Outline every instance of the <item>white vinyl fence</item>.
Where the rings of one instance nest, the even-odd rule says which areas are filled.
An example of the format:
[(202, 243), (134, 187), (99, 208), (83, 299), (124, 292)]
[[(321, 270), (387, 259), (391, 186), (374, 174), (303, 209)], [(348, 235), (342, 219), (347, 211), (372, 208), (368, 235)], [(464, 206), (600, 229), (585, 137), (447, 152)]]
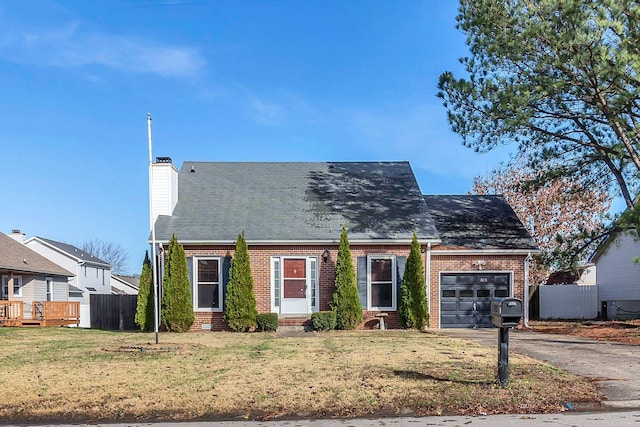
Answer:
[(594, 319), (598, 317), (598, 297), (597, 286), (593, 285), (585, 285), (569, 284), (567, 285), (543, 285), (539, 286), (539, 305), (540, 319)]

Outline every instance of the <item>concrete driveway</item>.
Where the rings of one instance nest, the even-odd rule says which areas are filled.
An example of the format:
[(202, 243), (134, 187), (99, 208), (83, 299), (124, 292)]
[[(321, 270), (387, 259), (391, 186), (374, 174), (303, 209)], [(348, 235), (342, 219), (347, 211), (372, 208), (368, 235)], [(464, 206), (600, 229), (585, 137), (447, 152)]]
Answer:
[[(595, 379), (598, 389), (606, 398), (605, 405), (610, 408), (618, 408), (635, 409), (640, 408), (640, 347), (616, 343), (580, 338), (571, 336), (539, 333), (523, 330), (510, 330), (509, 335), (510, 342), (509, 349), (510, 354), (515, 352), (532, 357), (581, 376)], [(444, 335), (465, 339), (484, 345), (496, 348), (496, 366), (497, 364), (498, 328), (492, 329), (444, 329), (437, 332)]]

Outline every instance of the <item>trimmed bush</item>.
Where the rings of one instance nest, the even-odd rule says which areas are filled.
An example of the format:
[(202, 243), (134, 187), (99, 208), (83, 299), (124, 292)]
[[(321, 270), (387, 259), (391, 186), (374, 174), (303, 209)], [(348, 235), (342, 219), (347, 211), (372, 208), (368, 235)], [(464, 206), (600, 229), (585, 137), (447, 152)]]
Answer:
[(232, 331), (237, 332), (245, 332), (250, 331), (256, 328), (257, 309), (247, 243), (244, 237), (244, 232), (241, 232), (238, 236), (236, 243), (235, 251), (230, 270), (225, 303), (225, 309), (224, 320)]
[(344, 330), (355, 329), (363, 320), (363, 311), (357, 287), (355, 274), (349, 246), (347, 231), (344, 226), (341, 235), (336, 265), (335, 288), (331, 304), (331, 309), (336, 315), (336, 328)]
[(277, 313), (262, 313), (258, 314), (256, 318), (257, 328), (259, 331), (268, 332), (275, 332), (278, 327), (278, 317)]
[(162, 316), (162, 322), (167, 331), (174, 332), (185, 332), (189, 330), (194, 322), (194, 315), (190, 281), (189, 281), (186, 257), (183, 246), (178, 241), (174, 233), (169, 243), (167, 260), (164, 271), (162, 306), (161, 312)]
[(313, 330), (318, 331), (328, 331), (332, 330), (336, 328), (336, 313), (333, 311), (321, 311), (312, 313), (311, 318), (311, 322)]
[(422, 262), (422, 257), (416, 233), (414, 232), (412, 241), (410, 254), (407, 261), (402, 282), (400, 306), (399, 312), (404, 328), (414, 328), (421, 330), (428, 326), (429, 318), (427, 303), (424, 268)]
[(137, 307), (134, 320), (141, 330), (147, 332), (155, 329), (154, 306), (154, 297), (152, 265), (148, 252), (146, 250), (139, 282), (139, 291), (137, 297)]

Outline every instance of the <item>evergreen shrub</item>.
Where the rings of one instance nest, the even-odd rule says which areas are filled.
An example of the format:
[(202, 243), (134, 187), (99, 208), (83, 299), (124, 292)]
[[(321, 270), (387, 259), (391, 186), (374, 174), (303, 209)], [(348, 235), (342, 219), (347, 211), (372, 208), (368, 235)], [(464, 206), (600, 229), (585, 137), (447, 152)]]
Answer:
[(265, 332), (275, 332), (278, 327), (278, 317), (277, 313), (259, 313), (256, 318), (257, 330)]
[(336, 328), (336, 315), (335, 311), (321, 311), (312, 313), (311, 317), (311, 321), (312, 327), (314, 331), (328, 331), (332, 330)]
[(349, 246), (347, 231), (344, 226), (341, 235), (336, 265), (335, 288), (331, 304), (332, 311), (336, 313), (336, 328), (346, 330), (354, 329), (364, 320), (363, 311), (357, 287), (355, 274)]
[(237, 332), (245, 332), (253, 330), (257, 327), (256, 319), (258, 314), (257, 312), (253, 281), (247, 244), (242, 231), (238, 236), (236, 243), (235, 252), (231, 265), (225, 303), (225, 309), (224, 320), (232, 331)]

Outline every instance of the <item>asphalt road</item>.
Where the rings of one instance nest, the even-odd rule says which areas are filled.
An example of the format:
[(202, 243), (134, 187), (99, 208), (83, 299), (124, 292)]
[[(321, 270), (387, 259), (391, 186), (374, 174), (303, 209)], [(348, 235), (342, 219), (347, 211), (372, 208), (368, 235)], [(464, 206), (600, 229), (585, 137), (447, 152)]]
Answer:
[[(312, 420), (287, 421), (283, 420), (266, 422), (242, 421), (163, 423), (115, 424), (98, 424), (84, 425), (86, 427), (151, 427), (165, 426), (188, 427), (416, 427), (420, 426), (441, 427), (532, 427), (536, 426), (553, 427), (623, 427), (632, 426), (637, 427), (640, 422), (640, 411), (622, 411), (614, 412), (572, 413), (532, 415), (496, 415), (472, 417), (468, 416), (424, 417), (419, 418), (405, 417), (378, 419)], [(67, 425), (57, 425), (54, 427), (78, 427), (82, 425), (73, 424)]]
[[(579, 338), (571, 336), (539, 333), (523, 330), (509, 330), (509, 353), (515, 352), (535, 358), (579, 375), (595, 379), (598, 389), (606, 397), (605, 406), (612, 409), (640, 409), (640, 347), (630, 345)], [(466, 339), (488, 346), (498, 346), (498, 329), (445, 329), (438, 332), (449, 336)]]

